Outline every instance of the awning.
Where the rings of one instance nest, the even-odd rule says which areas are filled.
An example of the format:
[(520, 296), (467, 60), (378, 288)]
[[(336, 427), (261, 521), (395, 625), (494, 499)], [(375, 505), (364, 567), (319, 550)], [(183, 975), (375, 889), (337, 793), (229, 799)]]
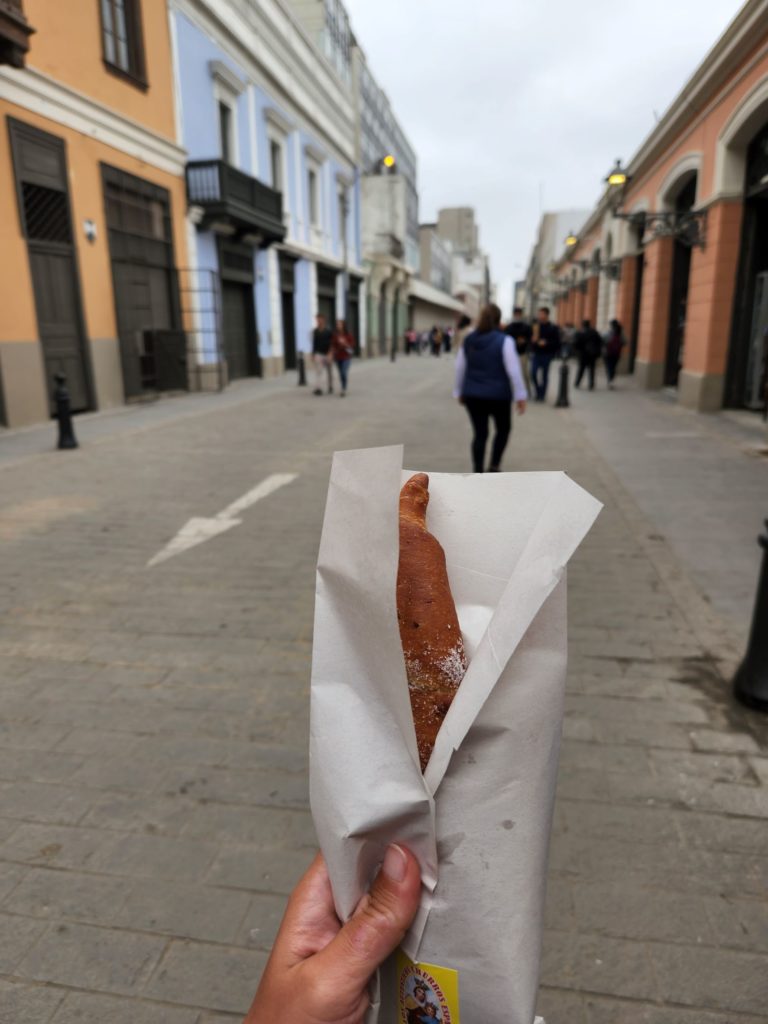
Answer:
[(465, 307), (463, 303), (452, 296), (417, 278), (411, 278), (409, 290), (411, 298), (457, 313), (465, 313)]

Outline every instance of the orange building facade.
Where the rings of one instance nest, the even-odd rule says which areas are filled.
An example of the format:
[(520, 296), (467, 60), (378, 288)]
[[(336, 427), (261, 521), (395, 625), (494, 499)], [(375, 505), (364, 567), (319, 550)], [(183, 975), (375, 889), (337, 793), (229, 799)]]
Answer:
[(704, 412), (726, 407), (758, 409), (765, 405), (768, 356), (768, 0), (750, 0), (741, 10), (626, 168), (626, 183), (608, 186), (573, 243), (553, 268), (558, 290), (558, 320), (578, 323), (582, 316), (593, 320), (602, 331), (614, 317), (620, 321), (630, 342), (623, 363), (645, 388), (675, 388), (681, 404)]
[(171, 35), (165, 3), (142, 0), (84, 0), (75, 4), (23, 0), (23, 14), (31, 34), (25, 56), (0, 65), (0, 247), (4, 268), (0, 280), (0, 424), (20, 426), (45, 420), (51, 413), (55, 376), (64, 374), (75, 411), (118, 405), (158, 385), (158, 339), (171, 340), (182, 331), (178, 268), (186, 265), (185, 152), (177, 144)]

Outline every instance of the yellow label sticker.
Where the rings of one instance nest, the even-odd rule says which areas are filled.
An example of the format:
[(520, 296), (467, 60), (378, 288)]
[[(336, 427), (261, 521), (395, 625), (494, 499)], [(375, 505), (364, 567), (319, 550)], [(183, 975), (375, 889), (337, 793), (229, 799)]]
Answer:
[(398, 1024), (432, 1024), (436, 1021), (440, 1024), (460, 1024), (458, 972), (451, 969), (424, 963), (414, 963), (399, 950), (397, 957), (398, 1006), (399, 1010)]

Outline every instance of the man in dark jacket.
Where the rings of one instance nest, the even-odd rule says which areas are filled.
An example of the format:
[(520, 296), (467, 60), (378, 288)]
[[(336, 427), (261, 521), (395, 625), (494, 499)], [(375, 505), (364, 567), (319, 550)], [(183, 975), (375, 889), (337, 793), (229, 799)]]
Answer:
[(529, 370), (529, 362), (532, 333), (532, 327), (523, 317), (523, 308), (515, 307), (513, 311), (513, 319), (506, 328), (505, 333), (514, 339), (519, 357), (528, 395), (533, 394)]
[(591, 324), (590, 320), (585, 319), (582, 323), (582, 329), (575, 335), (574, 348), (577, 354), (579, 366), (575, 382), (575, 387), (579, 387), (586, 370), (589, 374), (589, 389), (594, 390), (596, 364), (602, 349), (602, 339), (599, 333)]
[(315, 382), (314, 395), (322, 395), (324, 379), (327, 378), (328, 394), (333, 394), (332, 373), (332, 361), (330, 353), (332, 337), (332, 331), (328, 328), (325, 316), (319, 313), (316, 318), (316, 326), (312, 338), (312, 357), (315, 375)]
[(536, 401), (541, 402), (545, 401), (551, 360), (559, 353), (561, 342), (560, 328), (550, 321), (550, 311), (548, 307), (541, 307), (538, 312), (537, 321), (533, 326), (533, 335), (531, 344), (532, 352), (532, 375), (536, 393)]

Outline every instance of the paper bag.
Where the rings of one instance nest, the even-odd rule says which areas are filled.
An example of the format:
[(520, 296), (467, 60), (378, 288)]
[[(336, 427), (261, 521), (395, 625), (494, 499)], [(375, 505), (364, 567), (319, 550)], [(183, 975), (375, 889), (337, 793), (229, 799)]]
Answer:
[(338, 915), (346, 920), (370, 884), (391, 841), (404, 842), (421, 861), (423, 893), (419, 914), (398, 955), (393, 956), (374, 983), (368, 1024), (408, 1024), (403, 1000), (413, 1007), (413, 988), (427, 988), (441, 1024), (503, 1019), (508, 1024), (532, 1024), (537, 993), (547, 853), (559, 753), (566, 666), (566, 565), (600, 511), (600, 504), (561, 472), (453, 476), (431, 473), (427, 527), (442, 543), (470, 666), (440, 731), (425, 775), (420, 770), (396, 610), (399, 489), (412, 473), (402, 470), (402, 447), (336, 453), (334, 457), (318, 563), (311, 699), (310, 791), (313, 817), (331, 879)]

